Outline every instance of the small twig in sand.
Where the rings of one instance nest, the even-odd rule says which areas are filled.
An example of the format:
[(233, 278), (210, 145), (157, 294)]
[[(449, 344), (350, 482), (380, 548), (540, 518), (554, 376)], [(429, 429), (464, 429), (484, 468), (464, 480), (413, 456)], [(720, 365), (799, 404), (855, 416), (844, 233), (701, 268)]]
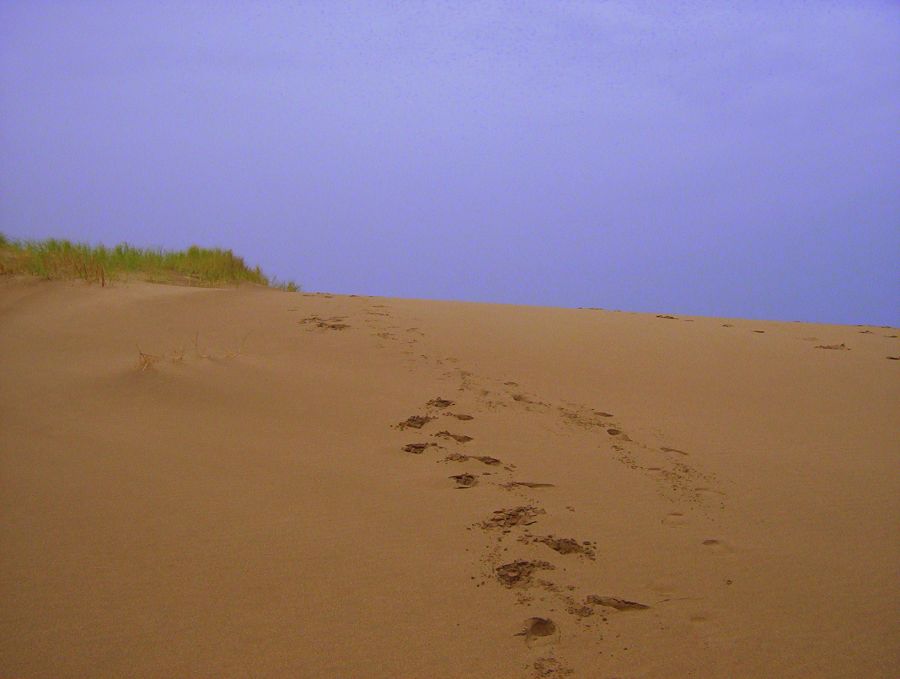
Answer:
[(155, 363), (159, 361), (161, 357), (157, 355), (146, 353), (141, 350), (139, 346), (137, 346), (139, 357), (139, 367), (142, 372), (151, 369)]
[(211, 356), (201, 353), (199, 349), (199, 331), (197, 331), (195, 335), (194, 343), (195, 353), (198, 358), (203, 358), (207, 359)]

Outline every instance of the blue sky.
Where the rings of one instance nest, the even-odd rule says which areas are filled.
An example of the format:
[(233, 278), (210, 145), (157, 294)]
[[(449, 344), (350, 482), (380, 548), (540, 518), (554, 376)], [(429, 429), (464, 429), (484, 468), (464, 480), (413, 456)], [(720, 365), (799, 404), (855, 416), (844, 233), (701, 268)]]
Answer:
[(900, 5), (893, 2), (616, 2), (126, 2), (0, 2), (0, 230), (17, 238), (66, 237), (82, 241), (180, 247), (194, 243), (229, 247), (281, 278), (294, 278), (307, 289), (351, 293), (849, 323), (900, 324)]

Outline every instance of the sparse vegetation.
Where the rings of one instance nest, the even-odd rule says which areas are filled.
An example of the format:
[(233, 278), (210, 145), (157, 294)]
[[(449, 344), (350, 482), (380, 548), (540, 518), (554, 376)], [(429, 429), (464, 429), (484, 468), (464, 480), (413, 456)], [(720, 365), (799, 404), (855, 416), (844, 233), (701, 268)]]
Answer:
[[(140, 345), (137, 345), (138, 359), (138, 369), (142, 372), (153, 370), (157, 364), (166, 360), (174, 364), (181, 364), (185, 362), (186, 356), (185, 347), (182, 345), (165, 354), (153, 354), (143, 351)], [(193, 338), (193, 358), (217, 361), (235, 358), (243, 354), (250, 333), (246, 334), (242, 339), (238, 348), (226, 351), (220, 354), (216, 353), (210, 353), (201, 349), (199, 330)]]
[(269, 287), (276, 288), (288, 292), (299, 292), (300, 288), (298, 284), (291, 280), (287, 281), (280, 281), (276, 278), (272, 278), (269, 283)]
[(263, 285), (291, 292), (299, 291), (299, 286), (293, 281), (278, 281), (267, 277), (258, 266), (251, 268), (230, 250), (192, 246), (182, 251), (134, 247), (124, 242), (113, 247), (97, 246), (54, 239), (39, 241), (13, 240), (0, 233), (0, 275), (29, 274), (48, 279), (80, 279), (105, 286), (110, 280), (136, 279), (162, 283), (202, 286), (247, 283)]

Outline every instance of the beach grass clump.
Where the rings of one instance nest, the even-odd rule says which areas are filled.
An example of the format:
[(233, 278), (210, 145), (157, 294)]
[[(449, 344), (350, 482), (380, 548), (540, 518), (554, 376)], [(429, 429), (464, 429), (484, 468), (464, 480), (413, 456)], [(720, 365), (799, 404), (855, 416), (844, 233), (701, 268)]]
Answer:
[(281, 282), (267, 277), (258, 266), (252, 268), (230, 250), (217, 248), (202, 248), (195, 245), (180, 251), (137, 247), (124, 243), (111, 247), (53, 239), (39, 241), (10, 239), (0, 233), (0, 274), (28, 274), (47, 279), (79, 279), (103, 285), (113, 279), (136, 279), (162, 283), (203, 286), (248, 283), (269, 286), (288, 291), (299, 291), (299, 286), (292, 281)]

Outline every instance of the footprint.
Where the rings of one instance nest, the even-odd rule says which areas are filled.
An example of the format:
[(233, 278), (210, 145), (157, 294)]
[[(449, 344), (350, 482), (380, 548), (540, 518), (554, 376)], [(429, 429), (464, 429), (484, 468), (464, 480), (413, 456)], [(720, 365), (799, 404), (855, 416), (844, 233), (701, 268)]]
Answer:
[(533, 617), (525, 620), (525, 629), (514, 636), (524, 636), (526, 644), (530, 647), (536, 642), (543, 641), (550, 639), (559, 639), (560, 635), (559, 627), (549, 618)]
[(595, 556), (595, 552), (592, 543), (586, 541), (581, 543), (571, 538), (558, 538), (552, 536), (546, 536), (533, 538), (533, 542), (538, 542), (544, 544), (555, 551), (563, 555), (572, 554), (578, 554), (586, 556), (592, 560)]
[(539, 570), (555, 570), (555, 566), (545, 561), (533, 560), (529, 561), (523, 560), (518, 560), (513, 562), (501, 565), (495, 568), (495, 576), (503, 585), (509, 588), (520, 586), (526, 586), (531, 583), (532, 575)]
[(483, 463), (484, 464), (493, 466), (503, 464), (499, 459), (489, 456), (472, 456), (472, 458)]
[(635, 610), (642, 610), (651, 608), (647, 605), (636, 602), (607, 596), (589, 595), (586, 599), (586, 603), (590, 604), (613, 608), (620, 611)]
[(403, 451), (414, 454), (421, 454), (429, 447), (436, 447), (438, 444), (428, 442), (430, 443), (418, 443), (408, 444), (403, 447)]
[(478, 524), (483, 528), (487, 529), (496, 528), (510, 528), (516, 526), (523, 525), (527, 526), (536, 523), (536, 517), (546, 513), (545, 510), (529, 505), (507, 509), (495, 510), (492, 517)]
[(348, 324), (340, 322), (346, 317), (335, 316), (328, 319), (324, 319), (316, 315), (312, 315), (297, 322), (302, 325), (309, 324), (315, 324), (316, 328), (336, 330), (343, 330), (350, 327)]
[(447, 455), (442, 461), (465, 462), (472, 459), (483, 463), (484, 464), (494, 466), (502, 464), (502, 462), (496, 458), (488, 456), (470, 456), (454, 452)]
[(450, 432), (445, 430), (434, 434), (434, 436), (447, 439), (452, 439), (460, 443), (465, 443), (474, 439), (470, 436), (450, 433)]
[(427, 402), (427, 405), (433, 407), (441, 409), (449, 407), (455, 404), (453, 401), (437, 397)]
[(478, 483), (478, 479), (474, 476), (472, 474), (465, 473), (448, 477), (455, 481), (457, 489), (465, 489), (473, 487)]
[(434, 418), (427, 416), (415, 415), (409, 417), (405, 421), (398, 423), (397, 427), (402, 430), (408, 428), (413, 428), (418, 429), (422, 428), (425, 424), (434, 419)]

